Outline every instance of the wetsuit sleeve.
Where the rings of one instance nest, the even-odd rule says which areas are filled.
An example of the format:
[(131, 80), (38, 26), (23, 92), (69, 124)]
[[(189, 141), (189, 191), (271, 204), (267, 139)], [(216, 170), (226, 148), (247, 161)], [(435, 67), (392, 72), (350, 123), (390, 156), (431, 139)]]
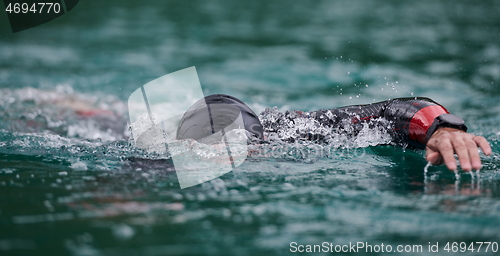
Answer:
[(408, 146), (418, 148), (425, 148), (427, 131), (433, 122), (434, 118), (442, 114), (449, 113), (444, 107), (428, 98), (418, 97), (412, 97), (410, 98), (398, 98), (376, 103), (365, 105), (350, 106), (322, 111), (330, 111), (334, 118), (330, 119), (328, 125), (332, 127), (343, 128), (346, 124), (345, 120), (350, 120), (349, 125), (354, 127), (358, 126), (361, 127), (363, 123), (367, 123), (371, 126), (377, 126), (377, 123), (384, 121), (389, 123), (379, 126), (388, 131), (391, 136), (394, 143), (404, 146)]

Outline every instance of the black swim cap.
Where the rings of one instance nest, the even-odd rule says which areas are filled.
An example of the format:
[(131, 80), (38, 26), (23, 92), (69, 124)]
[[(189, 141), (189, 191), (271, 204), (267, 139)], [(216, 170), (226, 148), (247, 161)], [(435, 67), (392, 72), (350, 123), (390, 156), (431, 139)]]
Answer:
[(229, 126), (234, 127), (234, 123), (238, 120), (242, 121), (242, 124), (237, 126), (245, 126), (237, 128), (244, 129), (257, 138), (263, 139), (263, 128), (257, 116), (247, 105), (237, 98), (228, 95), (220, 94), (214, 94), (199, 100), (189, 108), (187, 112), (183, 116), (178, 127), (176, 139), (193, 139), (199, 141), (206, 137), (224, 130)]

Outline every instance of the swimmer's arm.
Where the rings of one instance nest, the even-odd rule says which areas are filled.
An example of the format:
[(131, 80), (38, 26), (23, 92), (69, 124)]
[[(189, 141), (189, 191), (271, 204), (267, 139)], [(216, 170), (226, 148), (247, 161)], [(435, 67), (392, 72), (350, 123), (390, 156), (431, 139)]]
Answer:
[(447, 168), (451, 170), (457, 169), (454, 153), (456, 153), (458, 157), (462, 170), (466, 171), (477, 170), (481, 169), (481, 161), (479, 156), (478, 147), (482, 150), (485, 155), (490, 155), (492, 152), (490, 145), (484, 137), (471, 134), (457, 129), (444, 127), (437, 130), (430, 138), (426, 145), (426, 158), (431, 164), (436, 165), (446, 164)]
[(409, 146), (417, 148), (426, 149), (426, 159), (434, 165), (446, 164), (447, 168), (454, 170), (457, 168), (454, 154), (457, 154), (461, 166), (464, 171), (477, 170), (481, 168), (481, 162), (479, 155), (478, 148), (481, 148), (485, 155), (490, 155), (492, 152), (491, 147), (484, 137), (471, 134), (457, 129), (449, 128), (440, 128), (430, 136), (428, 142), (426, 137), (427, 131), (436, 117), (442, 114), (449, 113), (445, 108), (436, 102), (426, 98), (416, 97), (418, 98), (399, 98), (367, 105), (351, 106), (330, 110), (343, 118), (352, 118), (348, 115), (341, 116), (342, 113), (352, 113), (357, 115), (358, 119), (366, 120), (370, 117), (383, 117), (391, 122), (391, 126), (387, 128), (393, 138), (393, 143), (405, 146)]
[(492, 152), (490, 145), (484, 137), (471, 134), (458, 129), (444, 127), (439, 129), (433, 133), (427, 142), (426, 134), (435, 117), (448, 112), (443, 106), (427, 98), (415, 98), (415, 100), (410, 100), (402, 98), (389, 101), (382, 111), (382, 115), (388, 119), (393, 121), (395, 126), (394, 138), (396, 143), (408, 143), (413, 146), (426, 149), (426, 158), (431, 164), (436, 165), (446, 164), (448, 169), (453, 170), (457, 168), (454, 154), (457, 154), (461, 167), (464, 171), (477, 170), (481, 168), (481, 161), (479, 155), (478, 148), (481, 148), (485, 155), (490, 155)]

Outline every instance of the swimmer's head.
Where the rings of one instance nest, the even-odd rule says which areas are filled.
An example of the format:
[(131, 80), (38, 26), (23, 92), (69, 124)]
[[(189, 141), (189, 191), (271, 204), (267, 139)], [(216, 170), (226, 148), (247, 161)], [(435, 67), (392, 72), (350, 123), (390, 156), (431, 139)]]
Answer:
[(213, 134), (224, 132), (234, 129), (244, 129), (252, 136), (258, 138), (263, 139), (263, 128), (257, 116), (245, 103), (234, 97), (222, 94), (214, 94), (201, 99), (191, 106), (187, 112), (183, 116), (178, 127), (176, 139), (192, 139), (200, 141)]

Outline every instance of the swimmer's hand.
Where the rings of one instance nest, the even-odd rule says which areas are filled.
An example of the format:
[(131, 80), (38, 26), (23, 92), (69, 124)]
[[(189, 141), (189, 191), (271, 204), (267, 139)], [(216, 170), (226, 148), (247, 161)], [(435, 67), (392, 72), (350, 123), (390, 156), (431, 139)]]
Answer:
[(481, 169), (481, 161), (479, 155), (478, 148), (480, 147), (485, 155), (490, 155), (492, 152), (490, 145), (484, 137), (475, 135), (453, 128), (440, 128), (431, 136), (426, 146), (426, 159), (433, 165), (440, 165), (445, 163), (448, 169), (453, 170), (457, 169), (456, 161), (453, 153), (457, 154), (462, 170), (466, 171), (477, 170)]

